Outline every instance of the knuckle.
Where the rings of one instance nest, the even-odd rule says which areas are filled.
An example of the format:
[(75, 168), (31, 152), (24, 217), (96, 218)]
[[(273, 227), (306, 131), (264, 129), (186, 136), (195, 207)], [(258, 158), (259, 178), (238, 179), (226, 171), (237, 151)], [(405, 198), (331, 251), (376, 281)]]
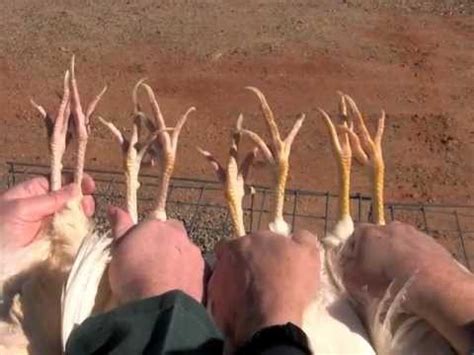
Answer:
[(366, 230), (361, 230), (360, 233), (356, 234), (353, 239), (355, 245), (356, 244), (361, 243), (365, 243), (368, 239), (373, 238), (374, 234), (372, 230), (370, 229), (364, 229)]
[(227, 247), (231, 250), (241, 252), (250, 248), (251, 248), (252, 244), (254, 244), (256, 240), (261, 238), (264, 237), (265, 239), (264, 235), (258, 234), (254, 234), (256, 235), (249, 235), (231, 240), (226, 243)]
[(302, 230), (297, 230), (293, 235), (292, 239), (298, 242), (304, 243), (315, 246), (317, 245), (317, 239), (318, 241), (317, 235), (316, 235), (305, 229), (300, 229)]
[(357, 237), (360, 235), (364, 235), (370, 232), (374, 225), (366, 223), (361, 223), (363, 224), (358, 224), (355, 228), (353, 235)]
[(224, 239), (222, 239), (215, 244), (214, 250), (216, 257), (217, 260), (225, 260), (231, 249), (230, 246), (231, 241), (228, 241)]
[(413, 233), (417, 231), (417, 229), (413, 226), (409, 224), (398, 221), (394, 221), (387, 226), (387, 230), (389, 230), (391, 235), (395, 237), (406, 233)]

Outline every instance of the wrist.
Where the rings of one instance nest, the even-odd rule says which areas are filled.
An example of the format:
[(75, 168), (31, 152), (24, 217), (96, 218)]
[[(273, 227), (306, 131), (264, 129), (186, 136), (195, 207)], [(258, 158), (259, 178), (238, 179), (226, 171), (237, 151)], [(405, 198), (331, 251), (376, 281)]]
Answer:
[(121, 304), (137, 301), (153, 297), (158, 296), (163, 293), (163, 290), (159, 290), (155, 289), (153, 283), (146, 282), (146, 280), (144, 280), (140, 279), (127, 280), (125, 283), (121, 283), (119, 287), (116, 291), (116, 295)]
[[(472, 314), (463, 314), (463, 312), (456, 312), (456, 307), (463, 303), (468, 295), (474, 295), (474, 275), (470, 273), (454, 262), (449, 265), (446, 264), (441, 267), (433, 267), (420, 270), (416, 276), (413, 284), (408, 303), (409, 309), (422, 318), (431, 323), (437, 318), (447, 316), (453, 319), (457, 323), (462, 323), (464, 321), (463, 316), (472, 318)], [(444, 315), (443, 312), (448, 312), (449, 309), (449, 315)]]
[(291, 323), (301, 328), (302, 324), (302, 312), (293, 310), (288, 306), (283, 306), (278, 309), (264, 312), (249, 312), (250, 319), (247, 317), (243, 317), (235, 332), (235, 344), (239, 345), (250, 339), (257, 332), (265, 328)]
[(262, 328), (289, 323), (291, 323), (299, 327), (303, 326), (302, 325), (302, 312), (281, 312), (275, 312), (268, 314), (262, 318), (261, 324), (259, 324), (260, 329)]
[(280, 348), (280, 353), (283, 346), (285, 350), (298, 348), (300, 353), (310, 354), (312, 353), (310, 348), (307, 336), (300, 327), (290, 323), (285, 323), (287, 324), (276, 325), (264, 328), (258, 331), (239, 348), (236, 352), (236, 355), (261, 353), (266, 352), (271, 349)]
[(448, 340), (458, 353), (467, 353), (469, 347), (471, 336), (466, 329), (466, 325), (474, 319), (474, 275), (463, 269), (458, 264), (455, 268), (447, 270), (437, 278), (432, 276), (431, 280), (426, 282), (427, 287), (423, 290), (418, 286), (418, 291), (417, 299), (418, 311), (413, 313), (418, 315), (426, 321), (444, 337)]

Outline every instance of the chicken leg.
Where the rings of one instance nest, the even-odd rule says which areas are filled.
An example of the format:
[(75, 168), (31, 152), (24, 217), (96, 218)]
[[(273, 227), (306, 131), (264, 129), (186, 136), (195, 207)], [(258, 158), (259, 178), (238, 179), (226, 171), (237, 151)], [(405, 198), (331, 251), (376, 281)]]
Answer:
[(69, 120), (70, 118), (70, 73), (68, 69), (64, 74), (63, 89), (63, 94), (56, 117), (52, 118), (43, 107), (39, 105), (32, 99), (30, 101), (32, 105), (36, 108), (44, 120), (48, 131), (48, 136), (50, 143), (49, 147), (50, 153), (50, 191), (58, 191), (61, 187), (62, 161), (69, 138), (67, 134), (70, 126)]
[(91, 231), (92, 225), (82, 209), (80, 187), (82, 181), (86, 146), (89, 130), (88, 126), (89, 120), (106, 89), (104, 88), (92, 101), (84, 115), (82, 108), (77, 83), (75, 77), (74, 56), (71, 61), (70, 69), (65, 73), (63, 83), (63, 94), (56, 117), (52, 119), (43, 107), (37, 104), (32, 99), (32, 104), (46, 121), (50, 143), (51, 165), (51, 177), (50, 190), (55, 191), (61, 189), (62, 160), (72, 131), (74, 137), (76, 141), (76, 164), (74, 172), (74, 184), (78, 185), (78, 197), (68, 202), (64, 209), (54, 215), (51, 222), (41, 230), (42, 236), (38, 237), (35, 242), (25, 248), (24, 253), (28, 254), (30, 260), (34, 257), (39, 259), (11, 285), (17, 293), (16, 314), (23, 313), (21, 319), (21, 328), (29, 330), (25, 333), (29, 352), (36, 354), (55, 354), (61, 352), (61, 323), (62, 299), (61, 294), (63, 285), (70, 270), (74, 256), (82, 241)]
[(268, 162), (273, 168), (275, 180), (274, 195), (274, 203), (271, 216), (272, 222), (268, 225), (271, 231), (287, 236), (291, 233), (290, 225), (283, 219), (283, 210), (286, 184), (289, 170), (289, 157), (294, 140), (302, 125), (305, 117), (305, 114), (300, 114), (292, 129), (286, 138), (282, 141), (278, 127), (275, 121), (273, 113), (270, 108), (263, 93), (258, 89), (254, 87), (247, 87), (247, 89), (255, 93), (260, 101), (261, 109), (269, 132), (271, 136), (271, 143), (267, 144), (260, 136), (253, 132), (242, 128), (242, 134), (248, 136), (259, 148)]
[(118, 142), (121, 148), (123, 157), (123, 166), (126, 182), (126, 201), (127, 209), (134, 224), (136, 224), (138, 220), (137, 192), (140, 186), (138, 178), (142, 160), (149, 147), (157, 137), (157, 133), (153, 131), (144, 143), (139, 143), (139, 132), (141, 129), (141, 118), (148, 119), (141, 115), (137, 99), (137, 91), (139, 86), (143, 82), (142, 78), (134, 87), (132, 95), (134, 106), (134, 112), (132, 133), (130, 139), (126, 139), (121, 131), (112, 123), (107, 121), (101, 117), (99, 117), (100, 122), (106, 126), (114, 136)]
[(98, 103), (107, 89), (106, 85), (99, 94), (95, 96), (88, 106), (85, 114), (82, 108), (75, 73), (75, 58), (73, 54), (71, 61), (71, 66), (70, 70), (71, 76), (71, 86), (72, 90), (71, 105), (71, 110), (74, 121), (77, 144), (76, 157), (76, 165), (74, 175), (74, 183), (80, 186), (82, 180), (85, 161), (86, 145), (87, 147), (88, 136), (90, 132), (90, 118), (94, 112)]
[(354, 100), (348, 95), (343, 96), (348, 103), (352, 113), (355, 117), (354, 123), (354, 127), (357, 134), (352, 130), (347, 127), (342, 127), (342, 130), (348, 134), (351, 146), (354, 153), (354, 156), (359, 163), (367, 167), (369, 172), (372, 186), (372, 197), (374, 205), (374, 223), (378, 225), (385, 225), (384, 208), (384, 175), (385, 167), (382, 152), (382, 140), (385, 124), (385, 112), (382, 110), (377, 126), (377, 130), (373, 139), (366, 126), (365, 121)]
[[(50, 143), (51, 165), (51, 172), (50, 187), (51, 191), (56, 191), (61, 188), (62, 159), (69, 141), (69, 133), (74, 126), (77, 143), (76, 154), (76, 165), (74, 173), (74, 183), (80, 185), (82, 181), (83, 175), (85, 156), (87, 142), (90, 129), (89, 124), (90, 118), (103, 95), (107, 91), (107, 86), (92, 100), (84, 114), (80, 100), (80, 97), (75, 76), (75, 57), (72, 55), (70, 70), (65, 71), (62, 99), (56, 117), (53, 119), (42, 106), (38, 105), (33, 99), (30, 103), (37, 109), (46, 122)], [(72, 125), (71, 115), (74, 122)], [(70, 92), (72, 88), (72, 97)]]
[[(341, 132), (340, 127), (334, 125), (329, 115), (324, 110), (319, 109), (331, 139), (331, 145), (333, 154), (337, 161), (338, 181), (338, 210), (337, 221), (332, 231), (327, 234), (322, 240), (328, 247), (335, 247), (346, 240), (352, 233), (354, 229), (354, 224), (350, 214), (350, 181), (352, 153), (347, 132)], [(353, 127), (353, 123), (348, 121), (347, 108), (344, 94), (339, 93), (340, 97), (339, 114), (339, 119), (342, 123), (341, 126), (346, 128), (352, 132)]]
[(243, 116), (239, 115), (236, 126), (232, 134), (232, 139), (228, 162), (225, 169), (211, 153), (198, 147), (199, 152), (209, 161), (215, 171), (218, 179), (224, 186), (225, 196), (230, 213), (235, 235), (237, 237), (245, 236), (246, 232), (243, 217), (242, 201), (248, 189), (245, 183), (251, 165), (257, 153), (257, 148), (247, 154), (240, 166), (238, 164), (238, 152), (242, 131), (242, 126)]
[(178, 120), (174, 128), (167, 127), (162, 113), (159, 106), (152, 88), (143, 82), (139, 84), (145, 89), (154, 114), (154, 130), (158, 132), (156, 140), (151, 144), (151, 148), (155, 151), (156, 159), (161, 163), (161, 175), (155, 208), (152, 212), (150, 217), (163, 221), (167, 219), (166, 210), (166, 203), (169, 185), (170, 181), (175, 165), (177, 146), (180, 133), (190, 113), (195, 111), (195, 107), (190, 107)]

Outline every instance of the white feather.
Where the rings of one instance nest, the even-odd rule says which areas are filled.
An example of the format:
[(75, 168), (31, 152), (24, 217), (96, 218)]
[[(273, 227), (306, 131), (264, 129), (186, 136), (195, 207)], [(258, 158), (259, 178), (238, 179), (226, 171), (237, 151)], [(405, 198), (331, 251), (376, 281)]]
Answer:
[(315, 353), (326, 354), (348, 354), (375, 355), (375, 351), (371, 344), (369, 335), (350, 300), (345, 293), (337, 266), (332, 257), (337, 256), (337, 251), (354, 231), (354, 225), (351, 217), (347, 215), (339, 220), (331, 232), (327, 234), (323, 240), (324, 249), (321, 249), (320, 254), (322, 265), (320, 277), (320, 290), (319, 294), (305, 311), (303, 321), (303, 329), (308, 336), (312, 348)]
[(275, 220), (269, 223), (269, 230), (275, 233), (282, 235), (286, 237), (290, 235), (291, 233), (291, 226), (282, 218), (276, 218)]
[(93, 229), (92, 225), (84, 213), (79, 198), (67, 203), (64, 209), (54, 215), (50, 223), (46, 224), (37, 240), (25, 248), (13, 253), (8, 254), (4, 261), (6, 265), (0, 265), (2, 269), (0, 273), (0, 287), (4, 291), (5, 301), (0, 307), (0, 355), (6, 349), (5, 354), (57, 354), (61, 353), (60, 330), (60, 299), (61, 291), (77, 250), (84, 237)]
[(69, 336), (74, 328), (82, 323), (86, 318), (90, 316), (94, 307), (100, 281), (111, 258), (110, 249), (112, 241), (108, 234), (104, 234), (92, 233), (84, 239), (79, 249), (75, 259), (62, 294), (61, 305), (62, 314), (61, 335), (63, 350), (64, 350)]
[[(333, 278), (329, 273), (327, 268), (323, 266), (320, 281), (320, 292), (318, 296), (305, 311), (303, 321), (303, 329), (308, 336), (312, 348), (315, 353), (326, 354), (376, 354), (370, 342), (368, 333), (365, 328), (348, 297), (336, 285)], [(322, 252), (321, 258), (326, 258), (325, 252)]]
[(445, 355), (455, 354), (450, 345), (440, 334), (425, 321), (414, 315), (406, 312), (403, 306), (408, 291), (416, 275), (409, 279), (398, 291), (396, 285), (392, 283), (386, 292), (382, 299), (374, 299), (366, 295), (366, 303), (364, 307), (369, 326), (372, 339), (378, 355), (422, 355), (427, 354), (440, 355), (447, 354)]
[(338, 220), (332, 231), (328, 232), (328, 233), (322, 240), (322, 242), (326, 248), (332, 249), (338, 247), (346, 241), (352, 234), (354, 230), (354, 224), (352, 219), (350, 215), (346, 215)]

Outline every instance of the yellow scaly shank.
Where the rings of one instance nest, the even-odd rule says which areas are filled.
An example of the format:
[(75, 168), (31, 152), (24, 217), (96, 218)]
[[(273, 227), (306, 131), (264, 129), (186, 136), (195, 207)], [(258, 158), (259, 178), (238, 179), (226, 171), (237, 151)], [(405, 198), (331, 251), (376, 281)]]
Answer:
[(98, 103), (106, 91), (108, 86), (105, 86), (99, 94), (95, 96), (93, 100), (90, 103), (85, 113), (84, 113), (81, 105), (79, 92), (75, 75), (75, 57), (73, 54), (71, 61), (70, 70), (72, 95), (71, 98), (71, 112), (74, 120), (76, 131), (77, 148), (76, 159), (76, 169), (74, 175), (74, 183), (80, 186), (83, 176), (83, 171), (85, 163), (85, 157), (86, 149), (90, 127), (89, 121)]
[(271, 136), (271, 141), (268, 145), (260, 136), (253, 132), (242, 128), (242, 134), (248, 136), (256, 145), (273, 168), (275, 181), (274, 190), (274, 202), (272, 210), (271, 223), (268, 225), (271, 231), (287, 236), (291, 233), (290, 225), (283, 219), (283, 212), (285, 192), (289, 169), (289, 157), (294, 140), (302, 125), (305, 117), (305, 114), (300, 114), (298, 118), (287, 137), (282, 141), (280, 133), (273, 114), (265, 97), (261, 91), (254, 87), (247, 87), (245, 88), (255, 93), (260, 101), (260, 105), (266, 124), (268, 130)]
[[(23, 265), (31, 264), (27, 269), (21, 270), (21, 264), (14, 263), (22, 280), (17, 288), (23, 291), (16, 295), (11, 315), (19, 322), (14, 327), (19, 326), (22, 334), (26, 328), (29, 335), (33, 334), (42, 341), (27, 342), (21, 352), (46, 353), (61, 353), (61, 321), (64, 302), (60, 297), (62, 286), (71, 267), (72, 261), (83, 240), (91, 235), (92, 226), (82, 207), (82, 195), (78, 194), (74, 199), (70, 200), (62, 210), (54, 214), (51, 221), (41, 228), (41, 235), (38, 239), (39, 243), (32, 243), (20, 257)], [(50, 143), (51, 165), (51, 175), (50, 187), (53, 192), (61, 188), (62, 159), (70, 137), (74, 137), (76, 159), (74, 173), (75, 188), (79, 191), (82, 180), (86, 148), (89, 132), (89, 120), (106, 89), (105, 87), (91, 102), (84, 113), (82, 107), (77, 82), (75, 76), (74, 55), (69, 70), (64, 74), (63, 93), (57, 116), (53, 118), (49, 116), (44, 108), (31, 100), (32, 105), (39, 111), (46, 123)], [(81, 297), (88, 293), (81, 289)]]
[(374, 207), (374, 223), (378, 225), (385, 225), (384, 208), (384, 172), (385, 168), (382, 151), (382, 141), (385, 125), (385, 113), (382, 109), (380, 118), (378, 119), (377, 130), (373, 139), (366, 126), (364, 118), (353, 99), (349, 95), (344, 95), (344, 99), (348, 102), (352, 113), (355, 118), (354, 123), (354, 130), (351, 130), (347, 127), (340, 128), (348, 134), (351, 146), (355, 157), (357, 161), (368, 168), (372, 187), (372, 196)]
[[(146, 92), (153, 112), (154, 122), (147, 121), (147, 127), (152, 127), (157, 134), (156, 139), (151, 143), (152, 151), (156, 160), (160, 161), (160, 167), (161, 173), (154, 211), (153, 209), (149, 217), (164, 221), (167, 220), (166, 209), (166, 203), (169, 185), (175, 165), (178, 141), (180, 133), (190, 113), (196, 110), (195, 107), (190, 107), (178, 120), (174, 128), (167, 127), (162, 113), (153, 90), (150, 86), (144, 83), (144, 78), (137, 83), (136, 87), (143, 87)], [(137, 95), (135, 92), (133, 98), (135, 104), (136, 112), (140, 111), (137, 99)], [(141, 111), (140, 116), (147, 118)]]
[(70, 91), (69, 82), (70, 78), (69, 69), (65, 73), (63, 83), (63, 94), (56, 117), (54, 119), (50, 118), (45, 109), (39, 105), (32, 99), (30, 101), (32, 105), (36, 108), (46, 122), (47, 126), (52, 125), (52, 131), (48, 130), (48, 133), (50, 141), (50, 164), (51, 168), (50, 187), (51, 191), (58, 191), (61, 187), (62, 159), (66, 149), (66, 140), (69, 123), (70, 111)]
[(246, 155), (240, 166), (238, 163), (238, 152), (242, 129), (243, 116), (239, 115), (236, 126), (232, 134), (231, 145), (228, 162), (225, 169), (211, 153), (198, 147), (198, 151), (208, 160), (216, 174), (219, 181), (223, 184), (225, 197), (229, 210), (234, 231), (234, 235), (237, 237), (245, 236), (246, 232), (243, 216), (244, 217), (242, 205), (242, 201), (246, 193), (245, 181), (247, 177), (253, 161), (257, 153), (257, 148)]
[(105, 120), (101, 117), (99, 117), (100, 122), (106, 126), (112, 133), (118, 142), (122, 150), (124, 174), (126, 182), (126, 206), (132, 220), (135, 225), (138, 221), (137, 192), (140, 186), (138, 178), (140, 169), (141, 162), (147, 150), (155, 138), (156, 140), (156, 134), (151, 135), (144, 144), (138, 144), (138, 127), (137, 122), (133, 124), (132, 134), (130, 140), (126, 139), (118, 128), (112, 123)]
[(86, 146), (88, 139), (90, 118), (94, 112), (97, 105), (106, 91), (108, 86), (104, 87), (100, 93), (95, 96), (88, 106), (85, 114), (82, 108), (78, 87), (75, 75), (75, 58), (73, 54), (71, 60), (70, 69), (65, 72), (63, 83), (63, 94), (57, 115), (54, 119), (49, 116), (44, 108), (33, 101), (35, 100), (30, 100), (31, 104), (37, 109), (45, 121), (47, 121), (47, 126), (52, 126), (51, 132), (48, 130), (50, 141), (51, 163), (51, 191), (58, 191), (61, 187), (62, 159), (66, 149), (66, 140), (68, 135), (68, 131), (71, 127), (72, 119), (74, 122), (74, 136), (77, 142), (76, 151), (76, 167), (74, 171), (74, 183), (79, 186), (82, 182), (85, 159)]
[(338, 174), (338, 212), (336, 224), (333, 229), (322, 240), (326, 245), (334, 247), (339, 245), (347, 239), (352, 233), (354, 229), (354, 225), (350, 213), (350, 180), (352, 152), (349, 140), (348, 134), (339, 128), (343, 127), (353, 131), (352, 122), (348, 122), (347, 107), (343, 93), (339, 93), (340, 97), (339, 114), (342, 124), (336, 127), (333, 123), (329, 115), (323, 110), (319, 109), (331, 139), (331, 145), (334, 157), (336, 157)]

